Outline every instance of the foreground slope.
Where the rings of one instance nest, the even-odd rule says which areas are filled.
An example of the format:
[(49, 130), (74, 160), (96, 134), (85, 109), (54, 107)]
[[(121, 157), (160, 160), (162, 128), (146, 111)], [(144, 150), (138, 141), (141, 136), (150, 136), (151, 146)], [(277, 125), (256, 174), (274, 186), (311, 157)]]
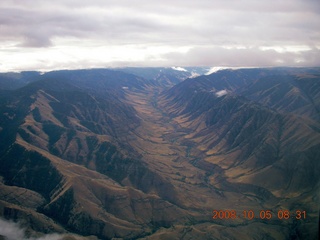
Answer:
[[(161, 92), (168, 84), (161, 84), (119, 71), (99, 69), (95, 70), (57, 71), (43, 74), (34, 82), (1, 96), (1, 120), (0, 125), (1, 149), (1, 216), (23, 222), (34, 232), (73, 232), (86, 236), (90, 235), (103, 239), (119, 238), (130, 239), (142, 238), (149, 239), (220, 239), (224, 238), (275, 239), (317, 239), (318, 210), (320, 125), (318, 119), (318, 105), (319, 71), (315, 69), (258, 69), (217, 72), (211, 75), (186, 80), (167, 91)], [(307, 219), (279, 219), (276, 214), (282, 209), (294, 213), (299, 209), (307, 212)], [(238, 219), (212, 218), (213, 209), (222, 210), (236, 210), (239, 215)], [(271, 210), (273, 217), (267, 220), (259, 217), (260, 210)], [(252, 209), (256, 216), (253, 220), (241, 214)]]

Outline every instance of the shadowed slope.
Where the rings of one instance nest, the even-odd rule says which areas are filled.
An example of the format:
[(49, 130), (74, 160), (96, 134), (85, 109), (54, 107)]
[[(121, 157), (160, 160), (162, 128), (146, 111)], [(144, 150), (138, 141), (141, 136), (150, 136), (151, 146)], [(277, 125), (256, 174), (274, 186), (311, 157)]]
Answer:
[[(211, 75), (187, 80), (163, 93), (166, 86), (128, 74), (110, 70), (96, 69), (97, 70), (58, 71), (42, 74), (40, 80), (1, 97), (0, 134), (1, 140), (1, 169), (2, 183), (0, 189), (2, 216), (17, 220), (24, 220), (31, 229), (41, 232), (76, 232), (82, 235), (94, 235), (103, 239), (119, 238), (130, 239), (188, 238), (197, 239), (235, 239), (240, 237), (246, 239), (289, 239), (297, 236), (301, 239), (315, 239), (317, 231), (318, 207), (320, 126), (317, 120), (318, 86), (317, 69), (257, 69), (230, 71), (221, 71)], [(284, 221), (277, 218), (277, 211), (287, 209), (293, 213), (299, 209), (307, 211), (307, 219), (299, 220), (291, 218)], [(213, 210), (237, 210), (237, 219), (211, 219)], [(260, 210), (270, 210), (274, 216), (268, 220), (259, 218)], [(251, 220), (243, 216), (243, 211), (253, 210), (256, 217)]]

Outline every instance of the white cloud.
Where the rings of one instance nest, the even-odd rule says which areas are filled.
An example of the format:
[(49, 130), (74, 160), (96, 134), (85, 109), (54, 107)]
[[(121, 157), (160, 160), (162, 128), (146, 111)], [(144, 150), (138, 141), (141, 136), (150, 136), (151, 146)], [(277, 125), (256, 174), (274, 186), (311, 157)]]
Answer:
[(222, 90), (217, 92), (214, 94), (218, 97), (221, 97), (227, 94), (228, 93), (227, 90)]
[(171, 67), (173, 70), (186, 72), (188, 71), (184, 68), (180, 67)]
[(56, 234), (48, 234), (38, 238), (30, 238), (26, 237), (25, 233), (25, 229), (20, 227), (21, 226), (17, 223), (16, 223), (9, 221), (4, 220), (0, 218), (0, 236), (4, 236), (6, 240), (60, 240), (62, 237), (62, 235)]
[(205, 75), (209, 75), (216, 72), (222, 70), (230, 68), (228, 67), (212, 67), (207, 71), (209, 72), (205, 73)]
[(24, 236), (24, 229), (21, 229), (18, 224), (11, 222), (5, 221), (1, 219), (0, 220), (0, 235), (7, 237), (5, 238), (9, 240), (25, 239)]
[(202, 46), (200, 47), (196, 47), (185, 53), (169, 53), (163, 58), (166, 58), (173, 62), (182, 66), (188, 64), (198, 66), (202, 66), (209, 65), (206, 63), (211, 63), (211, 66), (219, 66), (214, 68), (214, 70), (218, 70), (222, 66), (225, 68), (238, 68), (259, 67), (282, 66), (320, 66), (320, 49), (314, 48), (308, 51), (294, 52), (285, 52), (281, 53), (274, 50), (262, 50), (258, 48), (236, 49), (228, 49), (217, 46)]
[[(41, 0), (9, 0), (0, 2), (0, 53), (1, 71), (19, 69), (45, 69), (64, 68), (93, 67), (124, 64), (142, 66), (189, 66), (193, 65), (216, 66), (241, 66), (241, 59), (245, 64), (261, 66), (266, 63), (277, 66), (280, 61), (284, 65), (300, 64), (310, 66), (320, 61), (314, 60), (320, 48), (320, 32), (318, 27), (320, 20), (320, 5), (318, 0), (264, 0), (260, 1), (252, 0), (204, 0), (196, 1), (190, 0), (164, 1), (141, 0), (138, 4), (133, 1), (119, 0), (95, 0), (89, 1), (77, 0), (59, 0), (55, 1)], [(190, 58), (195, 52), (199, 52), (203, 49), (211, 50), (200, 58)], [(273, 51), (278, 61), (272, 61), (268, 58)], [(168, 56), (180, 56), (179, 62), (184, 64), (176, 63), (177, 59)], [(291, 60), (290, 54), (302, 55), (293, 57), (299, 60)], [(223, 60), (217, 61), (218, 57)], [(310, 60), (311, 55), (315, 56)]]
[(188, 78), (195, 78), (201, 75), (195, 72), (191, 72), (191, 76)]

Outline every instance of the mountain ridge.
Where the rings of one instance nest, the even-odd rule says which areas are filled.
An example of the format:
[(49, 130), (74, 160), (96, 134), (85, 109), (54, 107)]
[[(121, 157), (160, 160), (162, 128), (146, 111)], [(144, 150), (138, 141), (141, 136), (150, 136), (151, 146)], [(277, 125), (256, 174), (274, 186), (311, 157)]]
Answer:
[[(0, 137), (7, 140), (1, 143), (1, 170), (2, 182), (0, 186), (1, 216), (16, 220), (23, 220), (30, 231), (48, 233), (53, 232), (66, 233), (70, 232), (103, 239), (121, 238), (128, 239), (156, 239), (162, 237), (202, 239), (212, 237), (219, 238), (227, 236), (235, 239), (241, 230), (244, 238), (264, 236), (273, 239), (285, 239), (297, 234), (301, 238), (315, 238), (317, 233), (319, 178), (317, 174), (319, 168), (320, 124), (317, 119), (318, 93), (318, 69), (279, 69), (223, 70), (210, 75), (187, 79), (170, 88), (176, 79), (157, 83), (150, 73), (151, 79), (142, 79), (143, 68), (139, 76), (111, 70), (98, 69), (94, 70), (58, 71), (42, 74), (40, 79), (1, 96)], [(271, 220), (239, 218), (235, 219), (212, 219), (213, 209), (222, 210), (233, 209), (239, 213), (251, 209), (258, 215), (261, 210), (270, 209), (274, 215)], [(282, 220), (276, 218), (278, 209), (287, 209), (293, 212), (299, 209), (307, 211), (308, 221)], [(307, 101), (293, 101), (292, 108), (285, 108), (286, 100), (290, 102), (293, 89), (298, 98), (308, 96)], [(20, 204), (26, 196), (30, 196), (30, 202)], [(274, 88), (278, 81), (283, 84), (283, 88)], [(276, 84), (261, 84), (261, 81), (270, 81)], [(14, 193), (26, 189), (22, 196)], [(297, 73), (300, 85), (291, 83), (297, 81)], [(273, 101), (268, 101), (268, 96), (273, 96)]]

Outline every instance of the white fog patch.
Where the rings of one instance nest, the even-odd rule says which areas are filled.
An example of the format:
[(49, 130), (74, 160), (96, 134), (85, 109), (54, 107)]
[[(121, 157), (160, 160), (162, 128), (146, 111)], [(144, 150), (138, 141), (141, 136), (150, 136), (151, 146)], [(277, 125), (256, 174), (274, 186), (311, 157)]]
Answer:
[(1, 218), (0, 220), (0, 235), (1, 235), (7, 238), (6, 239), (10, 240), (25, 239), (24, 236), (24, 229), (20, 229), (19, 225), (15, 223), (2, 220)]
[(170, 67), (174, 70), (179, 71), (187, 72), (187, 70), (181, 67)]
[(214, 94), (218, 97), (221, 97), (227, 94), (228, 93), (227, 90), (224, 89), (224, 90), (219, 91)]
[(212, 67), (207, 71), (209, 72), (205, 73), (205, 75), (209, 75), (216, 72), (221, 71), (219, 70), (229, 69), (229, 67)]
[(4, 238), (7, 240), (60, 240), (62, 239), (62, 235), (58, 234), (48, 234), (38, 238), (34, 238), (32, 237), (30, 238), (26, 237), (25, 233), (25, 229), (21, 227), (18, 223), (16, 223), (9, 221), (4, 220), (0, 218), (0, 236), (6, 237)]
[(188, 78), (195, 78), (199, 76), (201, 76), (201, 75), (195, 72), (191, 72), (191, 76)]

